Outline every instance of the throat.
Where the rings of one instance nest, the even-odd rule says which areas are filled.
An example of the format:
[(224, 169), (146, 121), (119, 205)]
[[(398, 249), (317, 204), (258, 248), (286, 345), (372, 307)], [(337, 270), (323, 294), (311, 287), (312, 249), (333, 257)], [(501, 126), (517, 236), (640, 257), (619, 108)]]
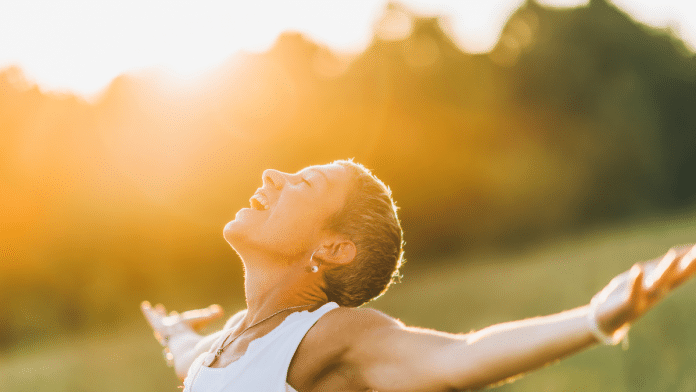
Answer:
[[(329, 301), (316, 276), (291, 265), (286, 267), (271, 269), (254, 268), (250, 266), (245, 266), (245, 291), (247, 307), (247, 314), (242, 324), (246, 327), (278, 311), (292, 307), (305, 305), (305, 307), (297, 308), (297, 311), (308, 310), (312, 311)], [(287, 312), (292, 314), (292, 309)]]

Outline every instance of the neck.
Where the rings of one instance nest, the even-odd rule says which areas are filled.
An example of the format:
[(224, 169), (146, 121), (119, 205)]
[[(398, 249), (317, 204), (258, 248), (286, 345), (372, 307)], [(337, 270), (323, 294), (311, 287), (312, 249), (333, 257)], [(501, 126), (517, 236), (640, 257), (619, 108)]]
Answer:
[(296, 306), (307, 305), (306, 308), (299, 308), (298, 310), (311, 310), (329, 301), (321, 288), (322, 280), (319, 273), (308, 272), (302, 265), (301, 260), (275, 260), (266, 256), (257, 255), (243, 258), (245, 269), (245, 290), (247, 309), (246, 321), (251, 324), (280, 310)]

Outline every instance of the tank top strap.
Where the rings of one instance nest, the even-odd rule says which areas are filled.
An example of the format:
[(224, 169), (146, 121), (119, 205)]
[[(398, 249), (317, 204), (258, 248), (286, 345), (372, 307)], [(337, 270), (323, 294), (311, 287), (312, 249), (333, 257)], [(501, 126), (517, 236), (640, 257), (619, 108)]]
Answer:
[(202, 365), (203, 359), (207, 353), (203, 353), (193, 363), (184, 382), (185, 392), (232, 392), (245, 392), (260, 391), (279, 392), (294, 391), (286, 382), (290, 363), (301, 341), (312, 326), (325, 314), (340, 306), (334, 302), (329, 302), (311, 313), (307, 310), (290, 314), (275, 328), (267, 334), (251, 342), (248, 346), (244, 355), (226, 367), (222, 368), (210, 368)]

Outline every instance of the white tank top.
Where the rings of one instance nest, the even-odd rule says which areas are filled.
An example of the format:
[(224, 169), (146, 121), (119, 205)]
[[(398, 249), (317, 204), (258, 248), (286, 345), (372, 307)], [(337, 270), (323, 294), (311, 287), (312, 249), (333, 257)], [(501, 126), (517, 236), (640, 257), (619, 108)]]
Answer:
[(244, 355), (224, 368), (212, 368), (201, 365), (208, 352), (203, 353), (195, 359), (189, 369), (184, 384), (184, 392), (297, 392), (286, 382), (289, 365), (297, 348), (307, 332), (325, 313), (340, 306), (334, 302), (329, 302), (313, 312), (305, 311), (291, 313), (283, 320), (281, 324), (265, 335), (250, 342)]

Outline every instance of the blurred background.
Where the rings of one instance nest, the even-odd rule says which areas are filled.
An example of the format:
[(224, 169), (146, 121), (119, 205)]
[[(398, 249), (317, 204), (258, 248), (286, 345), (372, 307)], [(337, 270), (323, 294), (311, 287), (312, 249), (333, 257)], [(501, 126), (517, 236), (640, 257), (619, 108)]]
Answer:
[[(161, 352), (138, 308), (143, 299), (180, 311), (220, 303), (230, 315), (244, 306), (241, 263), (222, 237), (222, 229), (261, 184), (261, 172), (268, 167), (293, 172), (307, 166), (350, 157), (372, 169), (394, 191), (405, 233), (407, 261), (401, 282), (370, 304), (410, 324), (462, 333), (500, 322), (552, 313), (584, 304), (614, 276), (635, 262), (655, 258), (674, 245), (696, 241), (696, 33), (686, 11), (665, 0), (651, 10), (637, 0), (573, 2), (510, 1), (486, 2), (334, 2), (262, 3), (263, 9), (214, 9), (213, 3), (153, 2), (136, 8), (96, 2), (32, 3), (22, 7), (0, 6), (0, 66), (0, 391), (175, 391), (179, 383), (161, 358)], [(495, 389), (502, 391), (696, 391), (696, 285), (688, 284), (632, 328), (629, 350), (603, 347), (590, 350)]]

